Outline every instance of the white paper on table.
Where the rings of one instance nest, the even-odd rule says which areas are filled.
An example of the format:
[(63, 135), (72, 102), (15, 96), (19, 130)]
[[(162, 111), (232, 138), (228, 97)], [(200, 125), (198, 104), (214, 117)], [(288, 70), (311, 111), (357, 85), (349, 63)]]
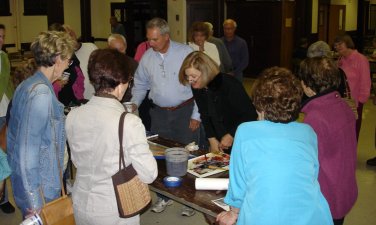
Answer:
[(196, 178), (195, 182), (195, 186), (196, 190), (228, 190), (229, 180), (229, 178)]
[(228, 205), (224, 202), (224, 198), (220, 198), (218, 199), (212, 200), (213, 203), (227, 211), (230, 211), (230, 206)]

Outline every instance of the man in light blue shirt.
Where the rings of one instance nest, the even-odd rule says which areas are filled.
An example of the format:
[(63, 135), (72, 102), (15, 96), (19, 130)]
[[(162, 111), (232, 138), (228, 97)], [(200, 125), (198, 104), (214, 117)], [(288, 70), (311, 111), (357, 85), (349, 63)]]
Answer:
[[(170, 40), (169, 27), (165, 20), (158, 18), (154, 18), (146, 24), (147, 38), (150, 44), (150, 48), (146, 51), (141, 60), (135, 74), (134, 81), (134, 86), (132, 90), (132, 102), (139, 106), (144, 98), (148, 90), (150, 89), (149, 98), (152, 102), (152, 108), (150, 109), (151, 123), (151, 131), (157, 133), (161, 136), (177, 141), (183, 144), (187, 144), (194, 141), (198, 142), (200, 122), (200, 117), (197, 106), (193, 99), (192, 91), (190, 86), (183, 86), (179, 81), (179, 71), (184, 59), (193, 50), (187, 45), (181, 44)], [(157, 212), (162, 212), (168, 205), (172, 204), (172, 200), (160, 195), (157, 203), (153, 206), (152, 211)], [(190, 216), (195, 213), (191, 208), (187, 214), (187, 210), (181, 212), (185, 215)]]

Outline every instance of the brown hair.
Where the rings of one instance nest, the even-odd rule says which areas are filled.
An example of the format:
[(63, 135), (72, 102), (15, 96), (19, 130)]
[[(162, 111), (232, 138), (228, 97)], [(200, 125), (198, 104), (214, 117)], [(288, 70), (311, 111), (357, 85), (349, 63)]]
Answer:
[(30, 58), (26, 63), (22, 65), (17, 67), (13, 73), (13, 74), (11, 77), (12, 82), (14, 87), (16, 88), (21, 82), (25, 80), (29, 77), (33, 75), (36, 71), (37, 70), (37, 66), (35, 62), (34, 58)]
[(304, 84), (311, 89), (317, 94), (330, 90), (336, 90), (340, 83), (340, 79), (339, 70), (335, 64), (331, 59), (324, 57), (316, 57), (312, 58), (308, 58), (301, 62), (300, 69), (298, 74), (300, 78), (304, 83)]
[(184, 60), (180, 69), (179, 74), (179, 80), (181, 84), (186, 85), (189, 83), (186, 77), (185, 70), (191, 67), (192, 67), (200, 71), (201, 73), (200, 79), (201, 79), (203, 86), (206, 86), (219, 72), (219, 68), (217, 64), (208, 56), (204, 53), (200, 51), (194, 51), (189, 54)]
[(133, 74), (135, 69), (132, 65), (130, 58), (114, 49), (98, 49), (93, 51), (89, 58), (88, 67), (89, 80), (93, 84), (96, 94), (103, 93), (111, 92), (121, 83), (123, 84), (128, 82)]
[(195, 43), (194, 42), (194, 37), (195, 33), (199, 32), (203, 33), (207, 40), (208, 36), (209, 38), (210, 33), (209, 26), (203, 22), (194, 22), (191, 26), (189, 34), (190, 43), (191, 42)]
[(252, 95), (253, 102), (258, 112), (265, 112), (264, 119), (274, 122), (288, 123), (297, 119), (299, 114), (302, 95), (303, 91), (299, 81), (288, 69), (277, 67), (273, 67), (263, 71), (261, 75), (256, 82)]
[(355, 49), (355, 45), (350, 35), (346, 34), (342, 34), (342, 35), (337, 36), (334, 41), (334, 44), (343, 43), (341, 42), (345, 43), (346, 47), (350, 49)]

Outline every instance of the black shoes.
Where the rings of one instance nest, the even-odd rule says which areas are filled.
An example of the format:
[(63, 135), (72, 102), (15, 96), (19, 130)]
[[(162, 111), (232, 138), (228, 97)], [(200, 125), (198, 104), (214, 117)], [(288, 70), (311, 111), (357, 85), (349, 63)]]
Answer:
[(1, 205), (0, 204), (0, 208), (4, 213), (8, 214), (16, 212), (15, 211), (15, 209), (13, 205), (12, 205), (9, 201), (5, 203)]
[(370, 166), (376, 166), (376, 157), (375, 157), (373, 158), (372, 158), (366, 161), (366, 164)]

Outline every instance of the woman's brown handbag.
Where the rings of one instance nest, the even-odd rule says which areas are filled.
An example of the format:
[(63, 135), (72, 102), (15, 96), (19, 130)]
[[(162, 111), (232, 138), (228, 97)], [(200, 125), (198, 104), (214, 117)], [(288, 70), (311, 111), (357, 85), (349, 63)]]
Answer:
[(351, 93), (348, 83), (346, 76), (345, 78), (344, 76), (346, 89), (344, 95), (344, 97), (342, 99), (346, 102), (353, 112), (355, 116), (356, 119), (358, 119), (357, 105), (356, 104), (355, 100), (351, 98)]
[(127, 218), (132, 217), (139, 214), (147, 209), (151, 202), (151, 198), (149, 190), (148, 185), (142, 182), (139, 178), (135, 170), (132, 165), (125, 167), (124, 155), (123, 146), (123, 129), (124, 119), (126, 112), (121, 115), (119, 122), (119, 141), (120, 145), (119, 162), (119, 170), (116, 174), (112, 176), (112, 179), (116, 197), (119, 214), (119, 216), (123, 218)]
[(75, 225), (75, 221), (73, 211), (72, 202), (71, 198), (66, 195), (64, 192), (63, 196), (55, 200), (44, 205), (41, 211), (40, 215), (42, 219), (43, 223), (43, 225)]

